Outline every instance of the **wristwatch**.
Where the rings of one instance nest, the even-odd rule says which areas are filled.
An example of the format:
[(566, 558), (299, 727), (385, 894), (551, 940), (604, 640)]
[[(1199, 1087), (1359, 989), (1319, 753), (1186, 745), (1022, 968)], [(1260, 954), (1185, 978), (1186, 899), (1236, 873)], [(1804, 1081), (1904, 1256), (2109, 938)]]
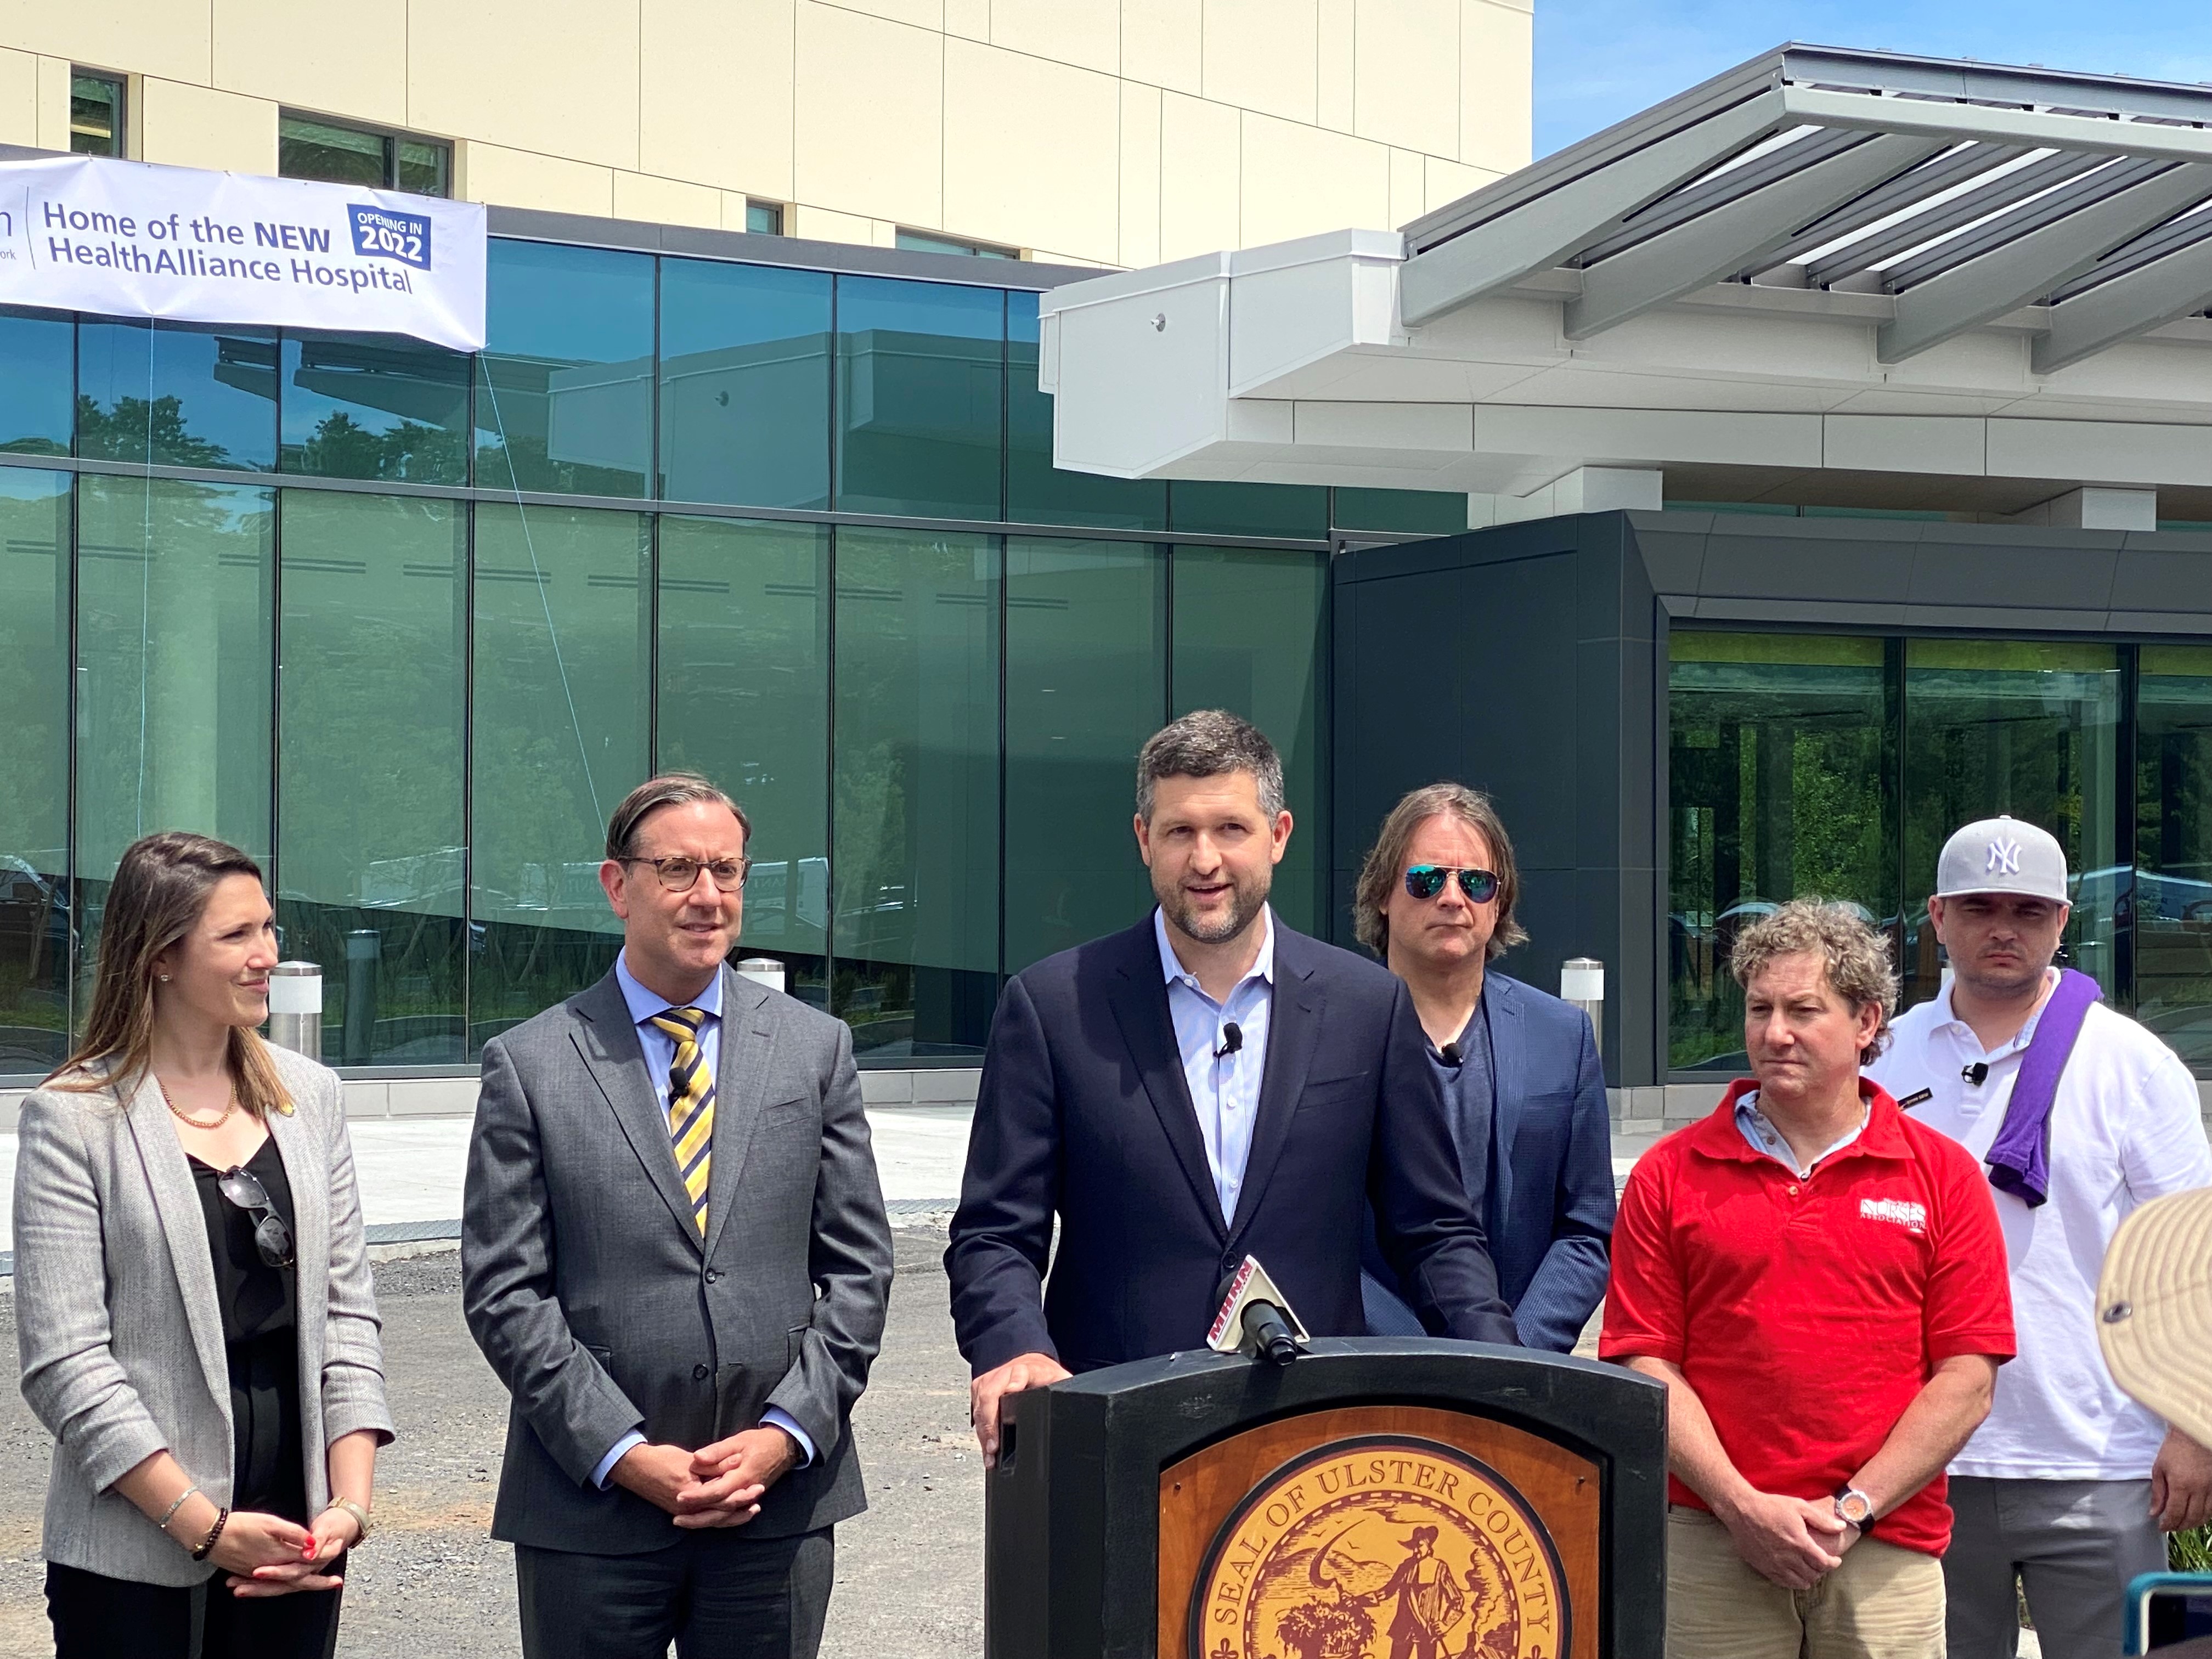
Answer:
[(1869, 1495), (1860, 1489), (1847, 1485), (1837, 1491), (1833, 1497), (1835, 1512), (1838, 1519), (1850, 1525), (1863, 1528), (1873, 1518), (1875, 1505)]
[(325, 1510), (337, 1510), (348, 1514), (356, 1522), (358, 1531), (354, 1547), (357, 1548), (368, 1542), (372, 1531), (369, 1512), (364, 1506), (351, 1499), (341, 1497), (331, 1498)]

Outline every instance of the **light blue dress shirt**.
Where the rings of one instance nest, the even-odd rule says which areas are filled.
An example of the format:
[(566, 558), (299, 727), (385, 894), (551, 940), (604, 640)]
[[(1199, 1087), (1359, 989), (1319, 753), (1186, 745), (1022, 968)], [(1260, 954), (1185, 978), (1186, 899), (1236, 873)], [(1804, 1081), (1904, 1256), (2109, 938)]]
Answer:
[(1856, 1142), (1865, 1129), (1869, 1115), (1863, 1115), (1859, 1122), (1802, 1168), (1787, 1141), (1758, 1106), (1756, 1090), (1739, 1097), (1733, 1114), (1740, 1132), (1752, 1149), (1783, 1164), (1802, 1178), (1830, 1157)]
[[(618, 954), (614, 972), (630, 1015), (635, 1023), (647, 1066), (664, 1120), (669, 1107), (670, 1075), (676, 1050), (675, 1040), (650, 1022), (653, 1017), (679, 1006), (697, 1006), (706, 1013), (698, 1040), (709, 1075), (720, 1082), (719, 1054), (721, 1027), (722, 977), (719, 971), (701, 996), (688, 1005), (673, 1004), (641, 984), (629, 972), (624, 955)], [(781, 1409), (770, 1405), (763, 1413), (763, 1425), (781, 1427), (797, 1442), (802, 1454), (799, 1468), (813, 1462), (817, 1450), (803, 1429)], [(645, 1443), (643, 1433), (633, 1430), (616, 1443), (594, 1470), (594, 1484), (605, 1490), (615, 1466), (630, 1448)]]
[[(1274, 939), (1271, 908), (1261, 912), (1262, 938), (1253, 968), (1231, 991), (1225, 1003), (1217, 1003), (1201, 989), (1196, 978), (1181, 965), (1170, 943), (1163, 912), (1155, 908), (1155, 932), (1177, 1046), (1224, 1220), (1233, 1221), (1249, 1160), (1265, 1062), (1272, 1008)], [(1240, 1028), (1241, 1046), (1234, 1054), (1220, 1054), (1224, 1028), (1232, 1022)]]

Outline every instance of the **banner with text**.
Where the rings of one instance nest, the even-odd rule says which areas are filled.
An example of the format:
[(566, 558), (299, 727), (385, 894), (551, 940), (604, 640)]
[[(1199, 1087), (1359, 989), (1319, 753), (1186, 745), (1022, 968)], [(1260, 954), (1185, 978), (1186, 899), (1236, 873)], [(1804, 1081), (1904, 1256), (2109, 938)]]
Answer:
[(483, 205), (351, 186), (219, 173), (89, 157), (0, 162), (0, 303), (126, 316), (403, 334), (468, 352), (485, 344), (486, 221)]

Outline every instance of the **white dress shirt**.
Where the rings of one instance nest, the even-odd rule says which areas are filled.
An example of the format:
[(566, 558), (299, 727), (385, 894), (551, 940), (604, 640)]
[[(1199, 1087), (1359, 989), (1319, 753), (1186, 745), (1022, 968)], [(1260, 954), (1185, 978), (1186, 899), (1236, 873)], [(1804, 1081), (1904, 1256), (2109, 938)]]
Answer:
[[(1178, 1049), (1224, 1219), (1233, 1221), (1249, 1160), (1271, 1022), (1274, 944), (1272, 909), (1262, 907), (1261, 945), (1252, 967), (1221, 1004), (1214, 1001), (1174, 955), (1162, 911), (1154, 909), (1155, 932)], [(1242, 1041), (1237, 1053), (1221, 1054), (1226, 1026), (1238, 1025)]]
[[(635, 1027), (664, 1121), (668, 1112), (672, 1069), (676, 1051), (676, 1040), (651, 1023), (654, 1017), (681, 1006), (697, 1007), (706, 1014), (697, 1040), (710, 1078), (714, 1079), (720, 1094), (719, 1053), (721, 1030), (722, 976), (719, 971), (701, 995), (690, 1004), (676, 1005), (641, 984), (628, 969), (626, 954), (618, 954), (615, 967), (616, 977)], [(770, 1405), (763, 1414), (763, 1426), (781, 1427), (796, 1441), (801, 1454), (798, 1467), (805, 1468), (815, 1460), (816, 1449), (804, 1430), (782, 1409)], [(646, 1443), (643, 1433), (633, 1430), (613, 1445), (594, 1471), (594, 1483), (604, 1490), (609, 1483), (614, 1467), (632, 1447)]]
[[(2171, 1049), (2138, 1023), (2100, 1004), (2090, 1007), (2059, 1081), (2049, 1121), (2049, 1201), (2033, 1208), (2014, 1194), (1991, 1188), (2008, 1256), (2018, 1356), (1999, 1369), (1992, 1411), (1949, 1467), (1952, 1474), (1988, 1478), (2136, 1480), (2148, 1477), (2165, 1425), (2118, 1389), (2104, 1364), (2095, 1333), (2095, 1288), (2106, 1249), (2120, 1222), (2142, 1203), (2170, 1192), (2212, 1184), (2212, 1168), (2195, 1080)], [(1897, 1017), (1891, 1045), (1866, 1072), (1899, 1100), (1924, 1088), (1931, 1096), (1909, 1115), (1958, 1141), (1977, 1159), (1984, 1159), (2002, 1124), (2025, 1052), (2040, 1022), (2040, 1009), (2010, 1041), (1989, 1052), (1954, 1012), (1948, 976), (1937, 997)], [(1962, 1074), (1977, 1062), (1990, 1067), (1979, 1085)]]

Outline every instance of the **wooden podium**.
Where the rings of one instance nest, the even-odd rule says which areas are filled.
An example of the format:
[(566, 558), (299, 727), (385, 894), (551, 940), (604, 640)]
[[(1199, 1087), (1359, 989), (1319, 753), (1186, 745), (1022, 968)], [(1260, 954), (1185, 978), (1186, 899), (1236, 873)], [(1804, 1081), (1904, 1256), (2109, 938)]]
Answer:
[(1616, 1367), (1519, 1350), (1429, 1340), (1320, 1340), (1288, 1368), (1200, 1351), (1116, 1367), (1010, 1398), (1000, 1465), (986, 1479), (988, 1659), (1662, 1659), (1666, 1478), (1663, 1387)]

